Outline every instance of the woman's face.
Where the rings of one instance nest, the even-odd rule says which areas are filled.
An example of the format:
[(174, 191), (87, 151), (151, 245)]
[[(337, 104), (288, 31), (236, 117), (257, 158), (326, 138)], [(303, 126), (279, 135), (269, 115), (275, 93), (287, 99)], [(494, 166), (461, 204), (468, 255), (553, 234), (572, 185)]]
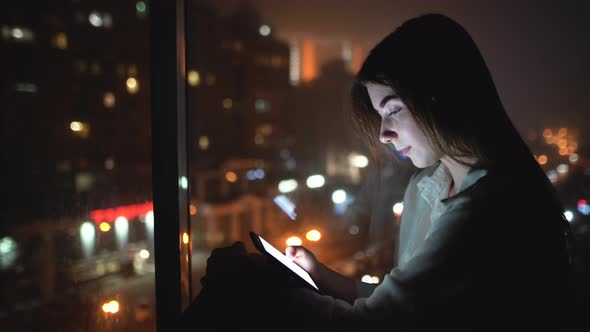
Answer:
[(424, 168), (432, 165), (442, 158), (442, 154), (438, 152), (432, 147), (423, 133), (418, 127), (413, 117), (407, 107), (395, 93), (392, 88), (384, 85), (368, 83), (366, 86), (373, 108), (378, 112), (381, 117), (380, 140), (385, 144), (392, 143), (398, 151), (411, 159), (412, 163), (419, 168)]

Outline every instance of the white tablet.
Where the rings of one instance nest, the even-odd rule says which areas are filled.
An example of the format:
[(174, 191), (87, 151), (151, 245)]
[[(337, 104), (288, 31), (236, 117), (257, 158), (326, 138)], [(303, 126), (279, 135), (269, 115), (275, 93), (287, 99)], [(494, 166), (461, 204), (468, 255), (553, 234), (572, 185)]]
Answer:
[(315, 291), (319, 291), (319, 289), (309, 274), (303, 269), (284, 255), (284, 254), (269, 243), (257, 234), (253, 232), (249, 232), (254, 245), (260, 252), (272, 258), (280, 263), (308, 285), (310, 287)]

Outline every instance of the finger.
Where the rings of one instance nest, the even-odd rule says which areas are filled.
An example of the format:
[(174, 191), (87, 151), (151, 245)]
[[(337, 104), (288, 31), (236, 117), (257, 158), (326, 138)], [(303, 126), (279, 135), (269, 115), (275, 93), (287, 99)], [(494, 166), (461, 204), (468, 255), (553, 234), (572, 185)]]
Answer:
[(294, 246), (290, 247), (293, 248), (291, 258), (293, 259), (297, 259), (306, 256), (307, 250), (302, 246)]
[(286, 256), (291, 259), (295, 259), (295, 258), (300, 256), (304, 253), (304, 249), (300, 246), (290, 246), (286, 248), (285, 253), (286, 251)]
[(295, 257), (296, 249), (294, 247), (290, 246), (288, 246), (285, 250), (285, 254), (288, 258), (292, 258)]

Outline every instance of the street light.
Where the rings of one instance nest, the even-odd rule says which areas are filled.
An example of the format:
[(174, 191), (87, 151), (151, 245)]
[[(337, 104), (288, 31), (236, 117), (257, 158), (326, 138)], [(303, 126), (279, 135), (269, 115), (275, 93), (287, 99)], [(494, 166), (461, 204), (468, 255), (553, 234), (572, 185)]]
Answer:
[(321, 233), (318, 231), (314, 229), (309, 231), (306, 234), (306, 238), (307, 240), (315, 242), (320, 240), (321, 236)]
[(365, 156), (359, 154), (353, 153), (349, 155), (349, 161), (351, 165), (358, 168), (362, 168), (367, 167), (368, 163), (368, 158)]
[(312, 175), (308, 177), (306, 181), (306, 186), (307, 184), (308, 188), (313, 189), (322, 187), (325, 183), (325, 179), (324, 176), (320, 175)]
[(295, 236), (290, 236), (286, 241), (286, 245), (289, 246), (299, 246), (302, 244), (302, 240), (299, 237)]
[(393, 209), (393, 211), (396, 217), (400, 217), (403, 211), (403, 203), (401, 202), (397, 202), (399, 203), (394, 204)]
[(111, 226), (106, 222), (102, 222), (99, 226), (99, 228), (101, 231), (102, 232), (108, 232), (111, 228)]
[(109, 302), (107, 302), (102, 305), (102, 311), (108, 314), (115, 314), (120, 311), (119, 310), (120, 305), (119, 305), (118, 301), (112, 300)]
[(287, 179), (279, 182), (278, 186), (278, 190), (282, 193), (286, 193), (294, 191), (297, 188), (298, 184), (296, 180), (292, 179)]
[(336, 204), (341, 204), (345, 202), (347, 198), (347, 196), (346, 191), (345, 191), (341, 189), (337, 189), (339, 190), (335, 190), (332, 195), (332, 201)]

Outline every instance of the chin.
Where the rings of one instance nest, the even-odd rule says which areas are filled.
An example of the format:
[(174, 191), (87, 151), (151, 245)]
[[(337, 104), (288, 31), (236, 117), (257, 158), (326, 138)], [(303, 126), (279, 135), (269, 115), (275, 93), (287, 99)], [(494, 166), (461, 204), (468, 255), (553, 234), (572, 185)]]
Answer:
[(435, 164), (438, 160), (439, 159), (430, 160), (426, 160), (418, 158), (410, 158), (414, 166), (418, 168), (426, 168), (431, 166)]

